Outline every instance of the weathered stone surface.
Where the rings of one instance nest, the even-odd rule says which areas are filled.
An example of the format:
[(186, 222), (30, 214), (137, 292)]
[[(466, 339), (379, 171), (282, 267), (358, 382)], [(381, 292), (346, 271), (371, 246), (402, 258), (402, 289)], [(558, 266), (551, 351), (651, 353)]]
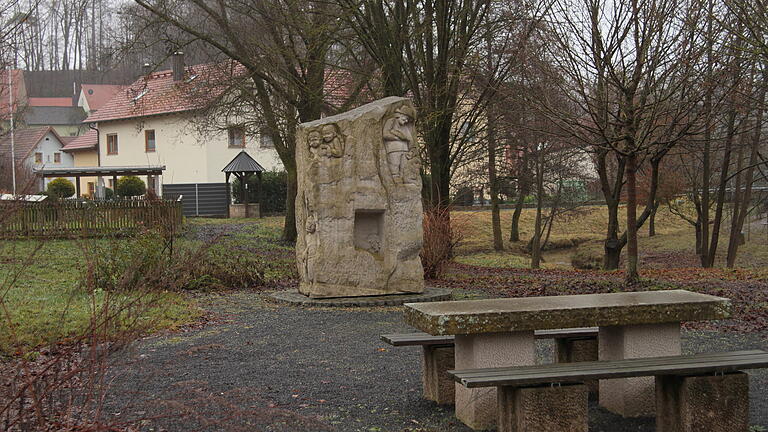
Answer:
[(527, 388), (501, 387), (498, 392), (498, 432), (588, 432), (588, 391), (585, 385), (564, 385), (552, 387), (533, 387)]
[[(558, 363), (564, 363), (598, 361), (598, 341), (596, 337), (590, 337), (588, 338), (557, 338), (555, 341), (555, 357)], [(597, 398), (599, 394), (599, 380), (591, 380), (584, 383), (589, 389), (590, 396)]]
[(298, 190), (296, 201), (296, 219), (298, 235), (296, 249), (301, 292), (313, 298), (341, 297), (424, 292), (423, 271), (419, 256), (422, 244), (422, 217), (420, 163), (415, 141), (415, 110), (407, 98), (389, 97), (341, 114), (300, 125), (296, 139)]
[(749, 394), (748, 375), (741, 372), (718, 376), (692, 376), (688, 377), (664, 376), (656, 378), (656, 399), (657, 407), (656, 430), (660, 432), (747, 432), (749, 428)]
[(446, 372), (455, 368), (454, 347), (434, 346), (423, 346), (423, 385), (424, 395), (426, 399), (434, 401), (439, 404), (453, 404), (455, 400), (455, 383), (451, 376)]
[[(533, 331), (494, 333), (463, 335), (457, 335), (455, 339), (455, 367), (459, 370), (513, 366), (534, 365), (536, 357), (534, 335)], [(455, 383), (455, 409), (456, 417), (469, 427), (475, 430), (483, 430), (491, 428), (497, 423), (497, 391), (495, 387), (485, 388), (468, 388), (459, 383)]]
[(405, 305), (405, 321), (412, 326), (433, 335), (468, 334), (543, 329), (665, 323), (729, 318), (731, 311), (730, 299), (680, 290), (539, 297), (455, 301)]
[[(681, 355), (680, 323), (664, 323), (637, 325), (600, 327), (599, 334), (599, 360), (606, 361), (639, 358), (671, 356)], [(618, 379), (600, 380), (599, 399), (600, 405), (609, 410), (625, 417), (631, 417), (654, 416), (655, 410), (654, 377), (636, 377)]]

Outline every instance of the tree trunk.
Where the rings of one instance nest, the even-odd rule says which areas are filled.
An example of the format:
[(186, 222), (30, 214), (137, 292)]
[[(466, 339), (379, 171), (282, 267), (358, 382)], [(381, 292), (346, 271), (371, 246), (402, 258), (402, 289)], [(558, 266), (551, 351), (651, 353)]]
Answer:
[[(715, 204), (716, 206), (711, 233), (711, 237), (708, 248), (708, 253), (705, 267), (713, 267), (715, 262), (719, 239), (721, 225), (726, 198), (726, 191), (734, 137), (736, 132), (736, 127), (735, 123), (736, 115), (735, 107), (731, 107), (728, 115), (727, 132), (721, 165), (720, 176)], [(705, 243), (707, 238), (704, 238)]]
[(519, 222), (524, 205), (525, 196), (528, 194), (527, 180), (522, 176), (527, 175), (527, 157), (528, 159), (527, 151), (524, 150), (520, 164), (519, 162), (517, 177), (518, 175), (517, 188), (518, 194), (514, 211), (512, 217), (510, 232), (510, 242), (516, 242), (520, 241)]
[(491, 206), (493, 238), (493, 250), (500, 251), (504, 249), (500, 217), (497, 174), (496, 173), (496, 147), (495, 120), (492, 115), (493, 110), (489, 107), (488, 123), (487, 127), (488, 149), (488, 172)]
[(531, 268), (536, 269), (540, 268), (541, 256), (542, 213), (544, 192), (543, 171), (544, 170), (543, 163), (543, 149), (539, 149), (536, 166), (536, 189), (537, 201), (535, 221), (534, 231), (531, 246)]
[(732, 268), (735, 266), (738, 250), (741, 243), (741, 237), (734, 239), (734, 231), (741, 232), (748, 214), (750, 205), (755, 174), (755, 168), (758, 162), (762, 128), (764, 112), (764, 103), (768, 89), (765, 84), (765, 80), (768, 79), (768, 69), (764, 69), (762, 74), (763, 82), (757, 101), (759, 105), (755, 120), (755, 128), (750, 145), (750, 154), (744, 181), (745, 187), (737, 217), (734, 217), (735, 223), (732, 228), (731, 237), (726, 261), (727, 267)]
[(627, 249), (626, 272), (625, 279), (628, 284), (632, 284), (639, 281), (638, 266), (637, 222), (637, 189), (636, 185), (637, 157), (635, 153), (630, 153), (627, 158), (626, 170), (627, 188)]
[(655, 220), (658, 208), (660, 203), (656, 202), (653, 209), (649, 219), (649, 229), (648, 233), (649, 237), (654, 237), (656, 234)]

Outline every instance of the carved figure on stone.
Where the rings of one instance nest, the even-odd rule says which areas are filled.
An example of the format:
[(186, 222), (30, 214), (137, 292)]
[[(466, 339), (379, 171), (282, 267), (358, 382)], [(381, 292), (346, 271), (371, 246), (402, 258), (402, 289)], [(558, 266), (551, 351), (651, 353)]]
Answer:
[(392, 116), (384, 122), (383, 131), (383, 138), (390, 172), (395, 182), (403, 182), (405, 177), (404, 169), (406, 160), (414, 157), (414, 121), (415, 113), (411, 112), (406, 105), (395, 110)]
[(339, 158), (343, 156), (344, 152), (344, 142), (339, 131), (337, 126), (329, 123), (321, 128), (309, 131), (307, 140), (311, 156), (315, 159), (323, 157), (330, 158)]
[(416, 150), (415, 129), (416, 110), (407, 98), (389, 97), (362, 106), (347, 112), (305, 123), (297, 128), (296, 143), (297, 183), (296, 214), (297, 231), (296, 252), (300, 292), (313, 298), (324, 298), (424, 292), (423, 270), (419, 256), (423, 239), (420, 164)]
[(308, 142), (310, 153), (313, 159), (317, 159), (321, 156), (325, 156), (321, 153), (321, 145), (323, 141), (322, 137), (319, 131), (313, 130), (308, 133)]

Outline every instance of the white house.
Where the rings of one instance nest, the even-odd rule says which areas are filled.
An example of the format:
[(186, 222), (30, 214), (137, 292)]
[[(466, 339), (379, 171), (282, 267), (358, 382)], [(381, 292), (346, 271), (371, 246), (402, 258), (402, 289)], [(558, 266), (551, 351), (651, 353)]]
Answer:
[[(199, 111), (207, 101), (200, 100), (217, 96), (199, 76), (210, 76), (211, 65), (183, 66), (183, 60), (176, 59), (174, 69), (152, 73), (140, 78), (132, 84), (118, 91), (96, 111), (91, 113), (85, 121), (98, 131), (98, 163), (100, 167), (165, 166), (162, 178), (144, 177), (148, 187), (161, 194), (164, 185), (178, 185), (224, 183), (225, 177), (221, 170), (243, 149), (267, 170), (277, 169), (281, 167), (277, 153), (268, 141), (246, 136), (243, 129), (236, 124), (211, 132), (202, 131), (197, 125)], [(107, 186), (112, 187), (112, 179), (107, 178)], [(199, 93), (202, 97), (193, 97)]]
[[(34, 177), (33, 170), (44, 168), (69, 168), (74, 166), (74, 160), (71, 154), (62, 151), (67, 139), (60, 136), (52, 126), (44, 126), (34, 128), (16, 129), (13, 134), (13, 143), (15, 159), (17, 183), (20, 192), (37, 192), (37, 190), (23, 191), (24, 186), (35, 188), (34, 184), (30, 184)], [(10, 183), (11, 133), (6, 133), (0, 140), (0, 170), (3, 174), (0, 188), (9, 190), (13, 189)], [(52, 179), (46, 179), (35, 185), (37, 189), (44, 190)]]

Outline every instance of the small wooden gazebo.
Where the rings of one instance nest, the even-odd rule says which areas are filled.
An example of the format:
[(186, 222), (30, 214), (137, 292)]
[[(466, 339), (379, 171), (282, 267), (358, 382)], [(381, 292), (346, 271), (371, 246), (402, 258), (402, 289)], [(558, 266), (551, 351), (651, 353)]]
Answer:
[[(229, 195), (228, 200), (231, 196), (230, 185), (230, 175), (234, 174), (236, 178), (240, 180), (241, 195), (243, 199), (245, 214), (245, 218), (249, 217), (249, 201), (247, 191), (247, 182), (252, 175), (256, 174), (258, 179), (259, 206), (263, 205), (262, 173), (266, 170), (262, 166), (247, 153), (243, 150), (222, 169), (226, 176), (227, 190)], [(263, 213), (260, 208), (259, 214)], [(228, 207), (228, 217), (229, 215), (229, 205)]]

